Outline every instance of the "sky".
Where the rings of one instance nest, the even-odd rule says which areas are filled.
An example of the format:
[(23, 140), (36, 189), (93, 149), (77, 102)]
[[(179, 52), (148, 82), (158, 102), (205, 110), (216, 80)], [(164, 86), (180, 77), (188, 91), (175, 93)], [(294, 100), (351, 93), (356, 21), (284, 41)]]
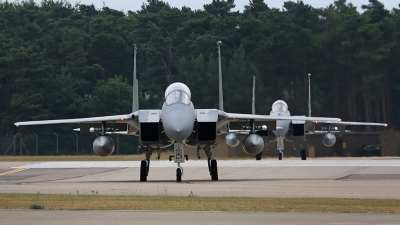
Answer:
[[(96, 8), (101, 8), (104, 2), (106, 6), (112, 9), (119, 10), (126, 12), (129, 10), (134, 11), (140, 10), (143, 3), (147, 3), (147, 0), (78, 0), (82, 4), (90, 5), (94, 4)], [(183, 6), (189, 6), (192, 10), (199, 9), (203, 9), (203, 4), (210, 4), (213, 0), (162, 0), (170, 5), (170, 6), (179, 8), (179, 9)], [(315, 8), (325, 7), (334, 2), (334, 0), (303, 0), (304, 3), (312, 6)], [(390, 10), (395, 7), (395, 8), (399, 8), (398, 4), (400, 3), (400, 0), (380, 0), (384, 5), (386, 9)], [(264, 0), (265, 4), (266, 2), (270, 8), (277, 8), (281, 9), (284, 2), (289, 0)], [(347, 3), (353, 3), (357, 8), (362, 13), (361, 5), (370, 3), (368, 0), (347, 0)], [(236, 7), (234, 10), (243, 11), (245, 5), (248, 5), (249, 0), (235, 0)], [(78, 1), (76, 0), (67, 0), (73, 5)], [(35, 2), (40, 2), (40, 0), (35, 0)], [(297, 0), (293, 1), (297, 3)]]
[[(101, 8), (105, 4), (109, 8), (126, 12), (129, 10), (134, 11), (140, 10), (143, 3), (147, 3), (147, 0), (68, 0), (73, 6), (77, 2), (88, 5), (94, 4), (97, 9)], [(184, 6), (190, 7), (192, 10), (199, 9), (203, 10), (203, 4), (210, 4), (213, 0), (162, 0), (173, 7), (181, 8)], [(324, 8), (330, 4), (333, 4), (334, 0), (303, 0), (304, 3), (312, 6), (315, 8)], [(393, 8), (399, 8), (400, 0), (378, 0), (383, 3), (386, 9), (390, 10)], [(289, 0), (263, 0), (271, 8), (277, 8), (281, 9), (284, 2)], [(362, 12), (361, 6), (364, 4), (368, 4), (370, 2), (367, 0), (347, 0), (347, 3), (353, 3), (357, 8), (359, 12)], [(234, 11), (238, 10), (242, 12), (246, 4), (247, 6), (250, 0), (235, 0), (236, 7), (235, 7)], [(40, 5), (41, 0), (33, 0)], [(6, 0), (0, 0), (0, 2), (4, 2)], [(297, 0), (290, 0), (292, 1), (297, 2)], [(9, 0), (11, 2), (13, 1)]]

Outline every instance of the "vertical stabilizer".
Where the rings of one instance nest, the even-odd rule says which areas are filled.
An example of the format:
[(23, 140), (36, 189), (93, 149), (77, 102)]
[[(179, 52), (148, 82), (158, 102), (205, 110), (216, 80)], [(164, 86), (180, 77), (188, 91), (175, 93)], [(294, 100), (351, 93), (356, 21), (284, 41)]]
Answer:
[(308, 77), (308, 96), (309, 94), (308, 98), (309, 96), (308, 101), (308, 116), (311, 117), (311, 95), (310, 80), (311, 75), (309, 72)]
[(255, 82), (256, 78), (253, 74), (253, 83), (252, 98), (252, 114), (255, 115)]
[(136, 72), (136, 58), (137, 48), (135, 44), (134, 47), (134, 62), (133, 79), (133, 93), (132, 108), (132, 112), (135, 112), (139, 110), (139, 106), (138, 91), (138, 82)]
[(217, 46), (218, 50), (218, 54), (219, 70), (219, 110), (223, 111), (224, 110), (223, 107), (223, 97), (222, 80), (222, 75), (221, 64), (220, 47), (222, 43), (223, 42), (219, 41), (217, 42), (218, 48)]

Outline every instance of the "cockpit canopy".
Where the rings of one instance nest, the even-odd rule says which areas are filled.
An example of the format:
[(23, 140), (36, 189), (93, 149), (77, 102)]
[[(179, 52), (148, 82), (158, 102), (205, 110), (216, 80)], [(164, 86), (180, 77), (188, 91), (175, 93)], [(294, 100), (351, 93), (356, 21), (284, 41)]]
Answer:
[(191, 98), (191, 94), (190, 90), (185, 84), (181, 83), (174, 83), (169, 86), (168, 87), (165, 92), (166, 105), (169, 105), (178, 102), (183, 103), (187, 105), (189, 105), (191, 101), (190, 98)]
[(282, 112), (286, 113), (288, 112), (288, 108), (287, 104), (283, 101), (281, 100), (277, 100), (277, 101), (273, 103), (272, 108), (272, 110), (273, 114), (275, 112)]

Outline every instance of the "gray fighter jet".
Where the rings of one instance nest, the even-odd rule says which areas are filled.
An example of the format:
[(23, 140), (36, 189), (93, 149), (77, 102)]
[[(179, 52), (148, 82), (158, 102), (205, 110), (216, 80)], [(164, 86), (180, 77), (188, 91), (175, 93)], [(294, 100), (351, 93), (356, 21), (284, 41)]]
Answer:
[[(195, 109), (194, 105), (191, 100), (191, 91), (184, 83), (173, 83), (165, 90), (165, 101), (161, 109), (149, 110), (139, 110), (138, 106), (136, 70), (136, 49), (135, 47), (134, 62), (134, 103), (132, 112), (127, 114), (99, 117), (39, 121), (15, 122), (15, 126), (72, 123), (80, 123), (80, 132), (95, 132), (101, 134), (93, 141), (93, 149), (96, 154), (104, 157), (113, 153), (115, 146), (113, 140), (106, 134), (116, 132), (122, 132), (126, 134), (139, 136), (140, 143), (147, 148), (145, 160), (141, 161), (140, 174), (140, 181), (146, 181), (149, 172), (150, 158), (155, 149), (158, 153), (159, 159), (160, 149), (174, 145), (174, 156), (171, 156), (177, 164), (176, 181), (180, 183), (183, 173), (181, 165), (185, 160), (183, 145), (197, 148), (198, 155), (202, 148), (206, 154), (211, 180), (216, 181), (218, 177), (217, 161), (212, 156), (211, 148), (217, 144), (217, 136), (223, 134), (229, 134), (226, 139), (227, 143), (237, 142), (233, 136), (230, 140), (229, 136), (235, 135), (231, 130), (246, 130), (247, 134), (242, 143), (242, 147), (247, 153), (255, 155), (263, 151), (265, 133), (274, 132), (279, 135), (285, 133), (287, 137), (303, 137), (306, 129), (306, 125), (321, 122), (329, 124), (341, 123), (339, 118), (292, 116), (288, 113), (286, 104), (282, 102), (276, 102), (272, 115), (259, 115), (230, 113), (223, 111), (221, 68), (220, 72), (220, 97), (220, 109)], [(218, 42), (218, 51), (220, 57), (220, 42)]]
[[(340, 120), (334, 121), (319, 120), (315, 117), (311, 117), (311, 89), (310, 80), (311, 74), (308, 74), (309, 95), (308, 104), (308, 117), (304, 116), (298, 116), (294, 119), (290, 120), (284, 119), (276, 121), (276, 130), (261, 130), (255, 132), (266, 142), (277, 142), (278, 157), (280, 161), (283, 159), (284, 141), (293, 142), (294, 148), (295, 150), (297, 145), (300, 149), (300, 155), (302, 160), (306, 160), (306, 151), (304, 148), (304, 143), (306, 140), (306, 135), (317, 133), (324, 133), (322, 140), (323, 144), (328, 147), (332, 147), (336, 142), (336, 137), (334, 133), (344, 131), (345, 125), (381, 126), (385, 127), (389, 124), (381, 123), (359, 122), (345, 122)], [(236, 147), (239, 143), (238, 138), (236, 134), (248, 134), (250, 130), (246, 130), (246, 126), (238, 126), (231, 122), (230, 125), (230, 133), (226, 135), (227, 144), (232, 147)], [(272, 105), (272, 109), (270, 113), (270, 117), (290, 117), (291, 115), (288, 109), (288, 105), (282, 100), (277, 100)], [(255, 114), (255, 92), (254, 94), (255, 79), (253, 82), (253, 114)], [(256, 159), (260, 160), (262, 156), (262, 151), (256, 154)], [(323, 129), (315, 130), (316, 126), (318, 126)], [(236, 128), (237, 130), (232, 130)]]

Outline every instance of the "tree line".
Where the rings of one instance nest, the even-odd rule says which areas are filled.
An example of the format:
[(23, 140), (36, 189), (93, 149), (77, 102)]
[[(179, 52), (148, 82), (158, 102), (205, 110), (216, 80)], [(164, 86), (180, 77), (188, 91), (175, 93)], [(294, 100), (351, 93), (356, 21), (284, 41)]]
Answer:
[(386, 10), (381, 2), (374, 0), (367, 1), (360, 12), (350, 3), (345, 0), (336, 0), (326, 8), (315, 8), (302, 2), (284, 2), (283, 9), (270, 8), (263, 0), (250, 0), (242, 12), (234, 11), (234, 0), (212, 0), (201, 10), (171, 7), (167, 2), (150, 0), (137, 11), (118, 11), (105, 6), (97, 9), (92, 5), (77, 4), (73, 6), (66, 0), (45, 0), (38, 4), (31, 0), (18, 2), (0, 2), (0, 126), (2, 134), (22, 132), (52, 132), (56, 130), (70, 130), (71, 126), (14, 127), (13, 123), (17, 121), (103, 116), (130, 113), (132, 106), (132, 77), (134, 44), (137, 48), (140, 109), (159, 108), (163, 102), (165, 87), (174, 82), (184, 82), (191, 90), (195, 108), (218, 108), (218, 55), (216, 41), (222, 41), (221, 50), (225, 111), (251, 114), (252, 80), (256, 75), (256, 114), (269, 114), (273, 101), (280, 99), (286, 101), (293, 115), (307, 115), (308, 84), (307, 74), (311, 74), (313, 116), (339, 117), (344, 120), (359, 121), (385, 122), (395, 129), (400, 127), (400, 107), (396, 93), (400, 90), (400, 8)]

